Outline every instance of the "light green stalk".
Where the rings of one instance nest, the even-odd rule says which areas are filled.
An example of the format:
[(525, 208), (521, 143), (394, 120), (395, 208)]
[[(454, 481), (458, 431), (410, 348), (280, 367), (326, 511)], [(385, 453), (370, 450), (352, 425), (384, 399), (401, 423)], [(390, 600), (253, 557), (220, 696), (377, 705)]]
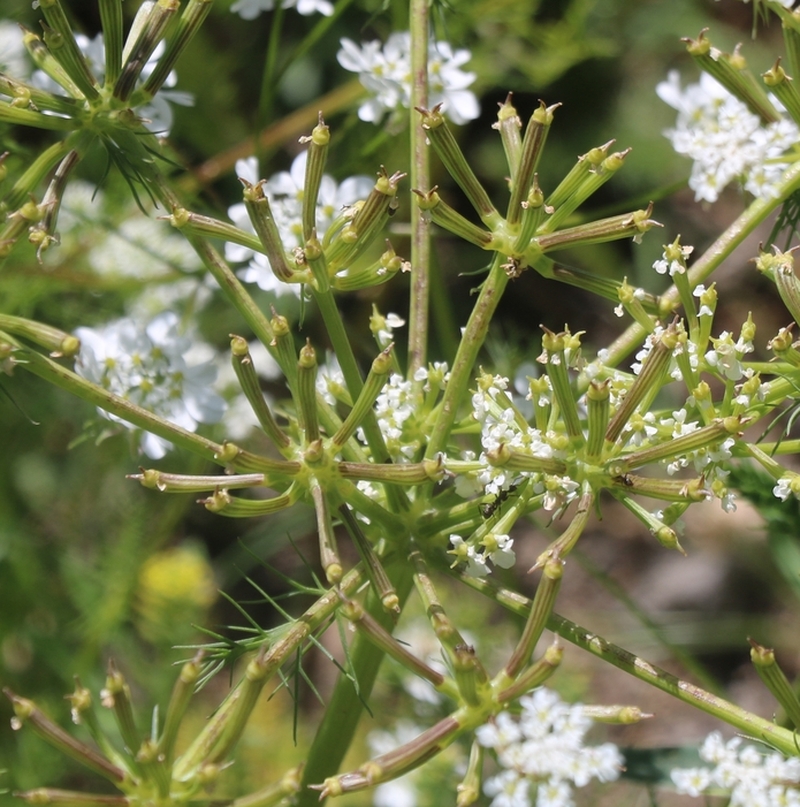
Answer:
[[(413, 378), (415, 371), (427, 364), (427, 341), (429, 325), (430, 261), (430, 224), (420, 215), (412, 204), (411, 229), (411, 289), (409, 311), (409, 329), (407, 378)], [(428, 53), (429, 31), (429, 0), (410, 0), (411, 74), (411, 110), (428, 108)], [(410, 125), (411, 167), (410, 172), (411, 188), (426, 191), (430, 189), (430, 159), (425, 132), (415, 114), (410, 114)]]
[(494, 259), (488, 275), (481, 287), (480, 293), (466, 326), (452, 367), (450, 379), (444, 392), (437, 418), (426, 449), (426, 458), (432, 458), (446, 449), (449, 435), (461, 404), (465, 399), (477, 356), (485, 340), (492, 317), (499, 303), (509, 279), (503, 266), (504, 258), (498, 253)]
[[(547, 627), (564, 639), (631, 675), (678, 699), (728, 723), (748, 736), (761, 739), (787, 756), (796, 756), (797, 750), (794, 733), (735, 705), (654, 665), (554, 612), (550, 617)], [(488, 581), (470, 577), (462, 573), (455, 573), (460, 580), (494, 600), (507, 609), (522, 616), (527, 616), (533, 603), (527, 598), (513, 591), (499, 587)]]
[[(704, 282), (743, 241), (772, 213), (777, 209), (796, 191), (800, 188), (800, 161), (788, 168), (784, 174), (776, 196), (768, 199), (755, 199), (748, 207), (715, 241), (694, 263), (689, 270), (689, 282), (692, 289)], [(609, 346), (607, 366), (615, 366), (639, 346), (646, 333), (640, 324), (633, 324)], [(660, 316), (665, 317), (677, 309), (680, 299), (677, 287), (673, 284), (659, 299)]]

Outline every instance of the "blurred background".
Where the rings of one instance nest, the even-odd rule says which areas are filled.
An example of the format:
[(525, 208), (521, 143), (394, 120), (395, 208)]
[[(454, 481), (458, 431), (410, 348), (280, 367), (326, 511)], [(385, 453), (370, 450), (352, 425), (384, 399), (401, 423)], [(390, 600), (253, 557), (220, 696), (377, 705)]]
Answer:
[[(265, 629), (283, 620), (252, 584), (275, 597), (288, 594), (283, 575), (309, 581), (316, 559), (312, 513), (300, 507), (263, 520), (241, 521), (213, 516), (187, 496), (160, 496), (125, 478), (142, 464), (185, 474), (205, 472), (205, 464), (178, 450), (157, 463), (140, 456), (129, 432), (115, 432), (88, 406), (20, 370), (0, 382), (0, 680), (66, 725), (74, 674), (96, 694), (111, 657), (130, 679), (144, 728), (153, 704), (166, 701), (177, 671), (172, 665), (193, 651), (174, 647), (205, 640), (201, 627), (223, 639), (238, 638), (249, 617)], [(470, 163), (497, 203), (504, 203), (506, 170), (499, 136), (490, 126), (509, 91), (524, 121), (540, 102), (560, 103), (540, 168), (540, 184), (551, 190), (583, 152), (615, 138), (617, 148), (633, 147), (624, 167), (579, 213), (588, 220), (655, 204), (654, 217), (665, 226), (646, 235), (643, 243), (618, 242), (560, 254), (564, 262), (659, 292), (667, 285), (650, 267), (677, 234), (699, 254), (748, 204), (742, 192), (730, 188), (714, 206), (696, 204), (685, 183), (691, 164), (676, 155), (662, 132), (674, 123), (675, 112), (656, 97), (655, 86), (676, 68), (686, 84), (699, 78), (680, 40), (710, 25), (713, 44), (729, 51), (739, 40), (755, 73), (768, 69), (783, 49), (779, 25), (761, 26), (754, 43), (752, 6), (711, 0), (464, 0), (432, 9), (436, 38), (470, 50), (482, 116), (455, 131)], [(799, 666), (797, 589), (784, 573), (800, 521), (790, 505), (767, 514), (791, 542), (768, 536), (763, 516), (744, 500), (733, 517), (708, 504), (691, 511), (682, 540), (688, 559), (666, 551), (618, 505), (608, 500), (569, 564), (557, 611), (604, 636), (769, 718), (775, 708), (750, 669), (747, 635), (777, 648), (783, 668), (793, 673)], [(326, 172), (338, 179), (408, 166), (408, 131), (357, 120), (358, 79), (336, 63), (341, 37), (366, 42), (409, 27), (403, 3), (354, 0), (335, 18), (302, 17), (292, 9), (243, 21), (222, 0), (179, 63), (177, 88), (195, 95), (193, 107), (177, 106), (166, 150), (187, 208), (222, 218), (241, 197), (234, 160), (255, 153), (263, 178), (287, 169), (322, 107), (333, 136)], [(98, 154), (79, 168), (86, 187), (101, 186), (41, 265), (26, 244), (0, 271), (0, 310), (50, 323), (67, 331), (175, 302), (184, 318), (195, 317), (203, 341), (224, 355), (232, 331), (251, 338), (230, 308), (203, 283), (195, 260), (165, 222), (145, 231), (130, 223), (142, 219), (122, 181)], [(609, 302), (527, 272), (513, 282), (499, 310), (483, 361), (511, 378), (540, 354), (540, 326), (582, 332), (587, 354), (611, 341), (624, 328)], [(568, 647), (564, 667), (553, 682), (565, 698), (604, 703), (633, 702), (656, 714), (655, 720), (610, 733), (623, 747), (660, 748), (694, 744), (718, 724)], [(269, 781), (300, 759), (321, 708), (313, 690), (303, 682), (295, 693), (265, 694), (222, 795), (232, 797)], [(487, 260), (484, 254), (437, 231), (430, 359), (451, 360)], [(788, 318), (773, 289), (748, 262), (769, 235), (768, 225), (715, 276), (722, 294), (714, 329), (737, 331), (751, 309), (759, 330), (757, 358), (766, 358), (766, 341)], [(102, 786), (33, 735), (0, 729), (0, 790), (45, 786), (95, 790)], [(408, 278), (399, 276), (386, 285), (341, 300), (364, 363), (376, 352), (367, 326), (373, 303), (384, 313), (407, 311)], [(518, 629), (511, 618), (460, 592), (452, 614), (482, 651), (501, 658)], [(364, 736), (409, 710), (401, 673), (389, 671), (380, 691), (381, 715), (365, 720)], [(46, 134), (0, 127), (0, 151), (10, 151), (11, 175), (48, 143)], [(629, 780), (600, 804), (684, 804), (668, 792)], [(516, 536), (520, 570), (527, 569), (559, 527), (533, 522)], [(337, 671), (321, 652), (310, 652), (302, 662), (324, 700)], [(204, 688), (191, 718), (198, 727), (231, 683), (226, 669)], [(452, 790), (458, 781), (451, 764), (427, 775), (418, 804), (440, 804), (442, 782)], [(408, 182), (389, 237), (398, 253), (408, 257)], [(77, 29), (92, 37), (100, 30), (95, 3), (67, 3)], [(434, 157), (434, 178), (444, 199), (469, 216), (468, 206)], [(299, 320), (298, 301), (254, 290), (259, 305)], [(38, 29), (36, 13), (26, 4), (8, 4), (5, 20)], [(324, 334), (308, 310), (300, 334), (324, 349)], [(422, 616), (410, 610), (397, 635), (416, 636)], [(508, 583), (531, 594), (531, 580), (505, 571)], [(295, 716), (298, 703), (298, 745), (287, 742)], [(360, 794), (341, 803), (371, 804), (372, 794)], [(281, 386), (265, 381), (265, 391), (280, 399)], [(300, 610), (311, 602), (295, 597), (286, 608)], [(0, 716), (6, 728), (12, 711), (3, 701)], [(760, 481), (743, 479), (759, 497)], [(221, 439), (225, 426), (207, 432)]]

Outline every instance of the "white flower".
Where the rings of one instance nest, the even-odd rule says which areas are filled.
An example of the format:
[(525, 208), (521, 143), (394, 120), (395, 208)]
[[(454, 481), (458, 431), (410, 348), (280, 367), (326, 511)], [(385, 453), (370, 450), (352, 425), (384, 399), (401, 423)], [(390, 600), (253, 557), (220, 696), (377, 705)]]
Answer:
[(661, 258), (653, 263), (653, 268), (657, 273), (662, 274), (668, 273), (671, 277), (677, 274), (685, 274), (686, 270), (686, 262), (693, 251), (694, 247), (689, 245), (681, 245), (676, 244), (666, 246)]
[(468, 543), (460, 536), (455, 534), (450, 536), (450, 541), (452, 548), (447, 552), (454, 555), (456, 559), (452, 565), (454, 566), (460, 562), (467, 562), (466, 572), (469, 577), (485, 577), (490, 571), (485, 555), (477, 551), (474, 545)]
[(679, 793), (687, 794), (693, 797), (698, 797), (708, 788), (711, 783), (711, 773), (709, 768), (693, 768), (691, 769), (673, 769), (671, 772), (671, 778)]
[(759, 118), (708, 74), (703, 72), (699, 83), (681, 89), (678, 73), (671, 70), (666, 81), (659, 84), (655, 90), (661, 99), (679, 112), (675, 128), (665, 132), (677, 153), (687, 155), (694, 161), (689, 184), (695, 192), (697, 200), (715, 202), (721, 191), (733, 180), (739, 178), (748, 191), (759, 198), (770, 199), (778, 193), (778, 184), (788, 164), (780, 158), (800, 137), (797, 126), (792, 121), (782, 120), (764, 126)]
[[(232, 5), (230, 10), (246, 20), (252, 20), (258, 17), (261, 13), (272, 10), (275, 5), (275, 0), (238, 0)], [(327, 0), (284, 0), (281, 7), (285, 9), (295, 7), (301, 15), (308, 16), (315, 13), (319, 13), (325, 16), (331, 16), (334, 9), (332, 4)]]
[(785, 502), (791, 495), (798, 499), (798, 492), (800, 492), (800, 477), (794, 474), (781, 477), (773, 488), (773, 495)]
[(509, 535), (490, 533), (483, 540), (486, 555), (493, 564), (501, 568), (509, 568), (513, 567), (516, 561), (516, 557), (512, 548), (513, 542)]
[(583, 787), (595, 778), (604, 782), (618, 779), (623, 760), (616, 746), (609, 744), (593, 747), (584, 745), (584, 736), (592, 724), (580, 704), (566, 705), (552, 689), (540, 688), (520, 700), (522, 714), (518, 719), (507, 713), (500, 713), (488, 724), (476, 730), (476, 739), (480, 744), (493, 750), (503, 771), (485, 782), (484, 791), (489, 796), (493, 796), (492, 807), (514, 807), (529, 803), (530, 784), (537, 784), (536, 807), (569, 807), (572, 803), (572, 786)]
[[(213, 391), (212, 386), (217, 372), (214, 363), (208, 360), (189, 362), (187, 356), (193, 348), (191, 340), (178, 332), (178, 316), (169, 311), (156, 317), (144, 328), (131, 319), (120, 319), (98, 329), (80, 328), (75, 332), (81, 341), (81, 350), (75, 367), (79, 374), (110, 391), (189, 431), (195, 431), (199, 423), (211, 423), (220, 421), (225, 408), (224, 400)], [(141, 449), (153, 459), (161, 458), (172, 445), (166, 440), (146, 432), (141, 437)], [(135, 428), (120, 418), (100, 410), (102, 415), (129, 428)]]
[(344, 377), (335, 354), (332, 354), (319, 368), (316, 379), (316, 389), (330, 406), (336, 407), (337, 400), (344, 400), (352, 406), (346, 386)]
[[(285, 250), (291, 252), (302, 244), (302, 204), (307, 156), (307, 151), (303, 151), (293, 160), (290, 170), (274, 174), (263, 186)], [(338, 184), (329, 175), (323, 175), (317, 200), (316, 227), (320, 241), (341, 211), (369, 195), (375, 182), (365, 176), (353, 176)], [(263, 290), (281, 294), (300, 294), (300, 284), (280, 282), (274, 275), (265, 255), (233, 243), (226, 243), (225, 258), (234, 263), (249, 261), (249, 265), (237, 273), (243, 281), (255, 283)], [(258, 181), (257, 158), (251, 157), (236, 162), (236, 174), (253, 185)], [(248, 232), (254, 232), (244, 203), (239, 203), (228, 208), (229, 219), (238, 227)]]
[(412, 459), (421, 446), (420, 436), (413, 433), (413, 429), (406, 428), (414, 425), (412, 418), (415, 412), (422, 404), (421, 397), (411, 381), (406, 381), (401, 374), (392, 374), (377, 398), (374, 407), (379, 427), (384, 438), (389, 455), (397, 462), (407, 462)]
[(734, 342), (732, 336), (729, 332), (725, 331), (720, 334), (719, 338), (711, 338), (714, 349), (705, 353), (705, 359), (709, 366), (717, 370), (729, 380), (737, 381), (744, 376), (745, 371), (741, 361), (745, 354), (753, 351), (752, 342), (746, 342), (741, 339)]
[[(410, 107), (411, 84), (410, 35), (407, 31), (391, 34), (382, 49), (378, 41), (369, 42), (361, 46), (346, 38), (341, 40), (342, 48), (337, 55), (339, 63), (347, 70), (358, 73), (361, 83), (369, 92), (371, 97), (361, 105), (358, 112), (360, 120), (379, 123), (386, 113)], [(454, 123), (461, 124), (479, 117), (480, 109), (476, 96), (467, 88), (475, 81), (475, 74), (460, 69), (472, 56), (465, 48), (454, 51), (448, 43), (431, 41), (429, 45), (429, 103), (431, 107), (441, 103), (445, 113)]]
[(705, 739), (700, 749), (700, 757), (715, 767), (683, 769), (674, 769), (670, 775), (679, 792), (697, 798), (703, 796), (708, 789), (721, 789), (730, 792), (729, 805), (744, 807), (775, 807), (800, 803), (800, 792), (797, 786), (800, 782), (800, 758), (786, 759), (776, 752), (768, 753), (751, 745), (742, 747), (742, 739), (737, 737), (725, 742), (719, 732), (714, 732)]
[(531, 803), (529, 796), (530, 788), (530, 782), (524, 778), (515, 770), (504, 770), (497, 775), (486, 780), (484, 787), (484, 793), (492, 798), (491, 807), (530, 807)]

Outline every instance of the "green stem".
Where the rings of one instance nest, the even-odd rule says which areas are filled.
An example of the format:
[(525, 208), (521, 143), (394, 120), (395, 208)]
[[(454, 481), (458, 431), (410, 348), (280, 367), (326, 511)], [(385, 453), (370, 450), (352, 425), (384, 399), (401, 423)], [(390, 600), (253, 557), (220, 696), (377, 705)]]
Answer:
[(219, 462), (215, 457), (223, 451), (223, 446), (169, 422), (141, 407), (83, 378), (67, 368), (37, 352), (21, 346), (14, 354), (20, 360), (18, 365), (60, 388), (134, 425), (214, 462)]
[[(425, 134), (415, 110), (419, 108), (428, 109), (428, 66), (429, 0), (410, 0), (411, 66), (411, 105), (410, 113), (411, 163), (411, 188), (426, 190), (430, 189), (430, 158)], [(413, 378), (415, 371), (426, 364), (430, 293), (430, 224), (417, 211), (412, 203), (411, 232), (411, 289), (409, 319), (408, 368), (406, 377)]]
[[(349, 676), (341, 674), (326, 709), (304, 766), (301, 790), (297, 798), (296, 807), (318, 807), (320, 800), (318, 792), (310, 789), (308, 785), (320, 783), (337, 772), (352, 742), (363, 709), (373, 687), (384, 652), (360, 634), (355, 641), (350, 655), (351, 673), (359, 684), (357, 689)], [(400, 607), (405, 603), (412, 586), (411, 566), (406, 563), (400, 563), (388, 571), (397, 593)], [(393, 616), (385, 611), (379, 599), (370, 592), (365, 610), (385, 629), (391, 631), (393, 624)]]
[[(759, 738), (789, 757), (798, 755), (794, 733), (737, 706), (656, 666), (554, 612), (549, 618), (547, 628), (566, 640), (637, 678), (671, 695), (676, 698), (728, 723), (750, 737)], [(469, 577), (465, 574), (458, 574), (459, 579), (497, 602), (509, 610), (522, 616), (527, 616), (532, 606), (532, 601), (516, 592), (498, 587), (488, 581)]]
[(256, 123), (256, 131), (259, 131), (270, 117), (279, 80), (277, 65), (278, 56), (283, 28), (283, 22), (284, 10), (283, 3), (279, 2), (275, 10), (270, 30), (270, 36), (265, 61), (260, 93)]
[[(335, 354), (338, 360), (349, 392), (353, 401), (357, 401), (364, 385), (341, 314), (336, 305), (333, 292), (329, 289), (323, 292), (312, 291), (323, 318)], [(380, 463), (387, 461), (389, 455), (373, 410), (369, 410), (366, 414), (361, 424), (372, 454), (373, 462)], [(402, 490), (390, 485), (386, 490), (387, 497), (393, 510), (400, 511), (407, 509), (408, 501)]]
[[(776, 209), (782, 205), (800, 186), (800, 161), (791, 166), (785, 173), (779, 195), (769, 199), (755, 199), (749, 206), (720, 236), (689, 269), (689, 283), (692, 289), (707, 279), (746, 237)], [(633, 324), (613, 342), (609, 349), (608, 366), (615, 366), (638, 346), (645, 335), (644, 329), (638, 324)], [(660, 297), (660, 309), (663, 316), (675, 310), (680, 302), (677, 286), (673, 285)]]
[(450, 379), (444, 392), (439, 411), (425, 454), (426, 458), (432, 458), (445, 449), (449, 435), (460, 405), (465, 399), (466, 392), (471, 379), (477, 356), (485, 340), (491, 320), (509, 279), (503, 267), (504, 257), (498, 254), (495, 258), (488, 275), (481, 288), (480, 294), (466, 326), (453, 366)]

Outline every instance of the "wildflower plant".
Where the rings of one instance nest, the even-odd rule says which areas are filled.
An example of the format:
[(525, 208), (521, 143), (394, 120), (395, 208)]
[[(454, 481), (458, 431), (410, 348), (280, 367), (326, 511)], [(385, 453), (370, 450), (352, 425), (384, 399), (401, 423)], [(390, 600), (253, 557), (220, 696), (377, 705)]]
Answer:
[[(266, 788), (231, 801), (237, 807), (276, 804), (292, 796), (302, 805), (391, 782), (458, 742), (469, 756), (454, 798), (462, 806), (488, 795), (494, 805), (569, 805), (574, 787), (618, 778), (625, 765), (618, 748), (584, 743), (591, 719), (629, 724), (646, 716), (636, 705), (569, 706), (543, 684), (558, 670), (567, 641), (726, 722), (789, 758), (797, 755), (795, 732), (675, 677), (557, 614), (554, 609), (569, 557), (604, 496), (618, 500), (666, 550), (680, 550), (677, 521), (696, 502), (716, 501), (726, 513), (737, 506), (729, 475), (737, 462), (750, 461), (767, 472), (777, 498), (800, 497), (800, 477), (781, 460), (799, 449), (796, 440), (754, 441), (751, 431), (797, 401), (798, 348), (789, 325), (768, 336), (773, 361), (753, 361), (757, 332), (750, 315), (733, 332), (714, 325), (719, 290), (710, 276), (738, 244), (800, 189), (795, 153), (800, 111), (790, 79), (775, 66), (760, 85), (736, 54), (716, 52), (705, 33), (687, 44), (692, 55), (715, 81), (683, 93), (673, 79), (659, 94), (679, 110), (675, 147), (696, 161), (691, 187), (708, 202), (735, 176), (754, 197), (744, 213), (701, 255), (670, 233), (651, 277), (669, 276), (672, 285), (661, 294), (560, 263), (563, 250), (624, 239), (636, 242), (657, 225), (652, 204), (594, 220), (579, 217), (582, 206), (623, 168), (630, 152), (611, 141), (589, 148), (559, 182), (542, 188), (538, 170), (560, 106), (541, 102), (523, 122), (511, 96), (500, 103), (495, 128), (506, 159), (506, 196), (494, 200), (465, 156), (451, 125), (477, 117), (465, 53), (430, 39), (426, 2), (411, 2), (409, 34), (393, 34), (384, 50), (343, 40), (339, 62), (360, 74), (374, 97), (359, 108), (359, 118), (376, 123), (386, 111), (411, 117), (411, 165), (375, 169), (337, 185), (327, 173), (337, 137), (320, 114), (288, 172), (262, 179), (253, 160), (237, 164), (243, 199), (223, 218), (189, 208), (167, 166), (150, 111), (210, 8), (210, 0), (144, 2), (125, 38), (120, 0), (99, 0), (103, 47), (74, 35), (61, 0), (40, 2), (45, 35), (24, 31), (22, 42), (48, 82), (0, 74), (0, 121), (61, 136), (13, 178), (3, 200), (2, 259), (29, 240), (40, 258), (57, 245), (61, 202), (78, 165), (98, 146), (126, 180), (143, 210), (185, 238), (237, 317), (227, 358), (263, 441), (202, 429), (225, 415), (211, 360), (191, 358), (192, 329), (173, 312), (162, 313), (139, 328), (129, 317), (70, 334), (24, 316), (0, 314), (0, 360), (12, 386), (18, 374), (28, 372), (99, 407), (109, 421), (139, 433), (142, 453), (166, 462), (129, 475), (156, 494), (191, 496), (219, 518), (269, 517), (303, 503), (314, 513), (320, 563), (312, 585), (293, 584), (314, 602), (297, 616), (277, 605), (286, 622), (270, 629), (254, 623), (244, 639), (213, 641), (183, 666), (162, 718), (156, 709), (149, 733), (136, 726), (130, 684), (112, 663), (99, 703), (113, 713), (122, 743), (114, 742), (81, 683), (69, 697), (75, 722), (85, 726), (96, 746), (75, 739), (22, 694), (6, 690), (14, 708), (13, 729), (27, 726), (118, 788), (117, 798), (41, 787), (18, 794), (30, 803), (180, 804), (204, 798), (231, 761), (264, 686), (282, 677), (333, 622), (350, 625), (356, 634), (301, 768), (292, 767)], [(511, 381), (480, 361), (501, 298), (525, 271), (587, 290), (629, 323), (610, 347), (594, 351), (580, 332), (544, 328), (536, 368), (521, 396)], [(435, 692), (444, 709), (413, 737), (344, 771), (340, 770), (385, 654)], [(489, 262), (451, 364), (429, 351), (431, 224), (487, 254)], [(500, 664), (489, 665), (445, 606), (445, 580), (468, 586), (525, 620), (521, 636)], [(538, 514), (562, 526), (531, 568), (537, 586), (531, 599), (498, 583), (496, 571), (518, 567), (519, 523)], [(179, 731), (196, 686), (238, 655), (245, 655), (243, 672), (217, 710), (184, 748)], [(411, 288), (409, 312), (374, 312), (368, 323), (348, 323), (340, 310), (343, 296), (397, 282), (407, 273)], [(791, 318), (800, 323), (800, 295), (791, 249), (766, 248), (755, 257), (755, 270), (773, 282)], [(422, 659), (393, 635), (396, 620), (412, 597), (421, 602), (445, 664)], [(769, 649), (754, 645), (755, 667), (796, 728), (800, 705)], [(325, 342), (298, 333), (280, 304), (288, 289), (321, 324)], [(407, 199), (413, 199), (408, 258), (386, 239), (390, 218)], [(255, 343), (284, 378), (284, 399), (274, 402), (263, 391)], [(429, 181), (431, 153), (458, 186), (472, 213)], [(790, 62), (799, 51), (800, 22), (784, 4), (769, 2), (783, 22)], [(183, 473), (169, 465), (174, 445), (217, 467), (213, 473)], [(370, 363), (361, 365), (353, 331), (360, 327), (375, 343)], [(794, 762), (769, 763), (785, 798)], [(251, 286), (275, 292), (268, 310)], [(407, 351), (396, 350), (399, 332), (408, 327)], [(546, 628), (559, 637), (545, 649), (539, 645)], [(255, 17), (257, 4), (238, 3), (239, 13)], [(489, 755), (501, 770), (489, 774)]]

